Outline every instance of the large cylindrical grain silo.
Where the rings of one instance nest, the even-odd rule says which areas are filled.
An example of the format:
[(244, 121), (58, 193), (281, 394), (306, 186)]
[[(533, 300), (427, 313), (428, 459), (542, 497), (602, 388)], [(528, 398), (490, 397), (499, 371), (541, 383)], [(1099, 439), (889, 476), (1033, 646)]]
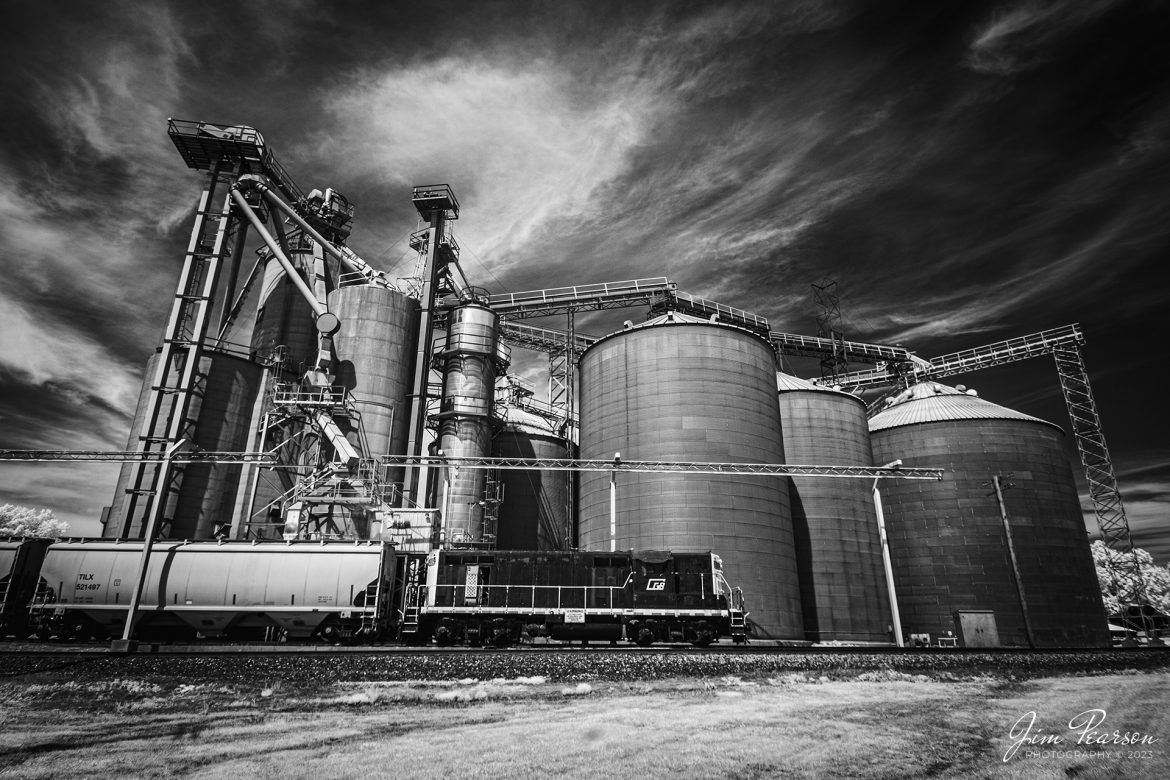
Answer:
[[(256, 401), (261, 388), (264, 369), (254, 361), (222, 352), (204, 351), (188, 415), (194, 422), (194, 444), (199, 450), (235, 452), (251, 449)], [(175, 466), (175, 483), (179, 488), (168, 496), (160, 538), (183, 539), (211, 539), (218, 524), (231, 525), (236, 510), (242, 470), (239, 464), (196, 463)], [(139, 538), (144, 534), (146, 501), (140, 499), (129, 515), (129, 490), (139, 464), (127, 463), (121, 469), (103, 536), (110, 538)], [(128, 450), (142, 450), (140, 432), (147, 413), (151, 385), (159, 356), (156, 352), (148, 363), (127, 446)], [(169, 415), (169, 402), (155, 427), (154, 436), (163, 436)], [(142, 488), (149, 488), (158, 464), (146, 464)]]
[(340, 329), (333, 336), (336, 375), (335, 384), (346, 388), (361, 419), (365, 442), (355, 441), (362, 449), (363, 456), (369, 458), (405, 454), (415, 347), (419, 322), (419, 302), (394, 290), (368, 285), (340, 287), (329, 295), (329, 308), (340, 320)]
[[(623, 460), (778, 463), (783, 461), (782, 432), (775, 384), (776, 358), (768, 342), (752, 332), (682, 315), (669, 314), (602, 338), (580, 357), (580, 458), (610, 460), (619, 451)], [(721, 556), (728, 581), (742, 589), (759, 637), (803, 641), (800, 599), (786, 479), (781, 477), (694, 473), (616, 473), (617, 518), (615, 547), (683, 551), (712, 551)], [(579, 530), (580, 547), (587, 550), (610, 550), (610, 479), (607, 473), (581, 472)]]
[[(1037, 647), (1109, 646), (1110, 640), (1075, 483), (1059, 427), (932, 381), (910, 387), (869, 420), (876, 462), (900, 459), (905, 466), (944, 468), (947, 473), (942, 482), (887, 479), (880, 482), (902, 624), (908, 632), (939, 636), (958, 629), (957, 619), (985, 620), (991, 612), (1000, 645), (1028, 646), (1024, 612), (1026, 607)], [(1021, 605), (1001, 512), (992, 482), (994, 476), (1010, 474), (1004, 498), (1025, 598)]]
[[(497, 521), (497, 548), (517, 550), (567, 550), (572, 539), (569, 472), (556, 470), (510, 470), (500, 470), (499, 479), (503, 487), (503, 497)], [(562, 459), (571, 457), (571, 444), (557, 432), (547, 419), (514, 407), (508, 407), (503, 414), (504, 427), (494, 437), (492, 451), (493, 457), (541, 459)]]
[[(789, 489), (806, 638), (814, 641), (891, 642), (891, 613), (882, 563), (880, 541), (869, 480), (823, 477), (793, 477)], [(852, 395), (818, 386), (788, 374), (777, 374), (785, 463), (832, 466), (872, 466), (873, 458), (864, 402)]]

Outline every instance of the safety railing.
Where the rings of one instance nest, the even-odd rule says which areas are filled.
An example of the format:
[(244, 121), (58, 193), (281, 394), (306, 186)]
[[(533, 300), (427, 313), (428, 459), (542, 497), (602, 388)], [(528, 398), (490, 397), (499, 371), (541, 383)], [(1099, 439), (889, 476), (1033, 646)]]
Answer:
[(1021, 337), (1014, 338), (977, 348), (941, 355), (930, 359), (931, 373), (940, 376), (942, 372), (959, 373), (969, 370), (1052, 353), (1056, 349), (1069, 343), (1084, 344), (1084, 336), (1077, 324), (1047, 330)]
[(666, 277), (652, 278), (544, 289), (540, 290), (492, 295), (488, 304), (494, 309), (506, 309), (510, 307), (523, 307), (533, 305), (546, 305), (595, 300), (630, 295), (638, 295), (675, 290), (675, 285)]
[(338, 407), (344, 407), (346, 403), (347, 391), (343, 386), (335, 386), (306, 390), (293, 386), (280, 384), (274, 387), (272, 393), (272, 405), (279, 406), (321, 407), (333, 408)]
[[(622, 609), (630, 607), (627, 588), (620, 586), (564, 586), (542, 585), (483, 585), (482, 584), (434, 585), (434, 607), (471, 608), (539, 609), (548, 610), (585, 609), (609, 610)], [(422, 602), (430, 604), (428, 586), (420, 586)]]
[(767, 333), (769, 329), (769, 324), (767, 319), (744, 310), (722, 304), (682, 292), (674, 292), (671, 296), (677, 309), (686, 313), (697, 314), (701, 316), (715, 314), (724, 322), (732, 324), (740, 325)]

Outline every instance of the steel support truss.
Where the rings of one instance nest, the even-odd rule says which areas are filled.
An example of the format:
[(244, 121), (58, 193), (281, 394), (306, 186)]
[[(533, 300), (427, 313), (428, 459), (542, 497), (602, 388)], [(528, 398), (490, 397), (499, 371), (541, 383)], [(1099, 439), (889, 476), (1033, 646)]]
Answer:
[[(163, 462), (166, 458), (165, 453), (136, 451), (47, 450), (20, 450), (6, 449), (0, 451), (0, 461), (22, 461), (29, 462), (70, 461), (77, 462), (156, 463)], [(248, 463), (275, 464), (277, 460), (272, 452), (246, 452), (202, 451), (194, 450), (181, 452), (172, 456), (170, 462), (176, 464), (205, 463), (230, 464), (235, 463), (244, 464)]]
[[(764, 475), (797, 477), (878, 478), (929, 480), (940, 481), (943, 477), (944, 469), (917, 467), (882, 467), (677, 461), (629, 461), (521, 458), (462, 458), (431, 456), (383, 456), (380, 463), (391, 466), (414, 465), (444, 466), (491, 470), (549, 470), (554, 471), (704, 473), (739, 475)], [(128, 462), (144, 459), (144, 453), (119, 451), (80, 451), (0, 450), (0, 461), (53, 461)], [(275, 455), (270, 452), (230, 452), (190, 451), (174, 455), (172, 461), (178, 463), (252, 463), (275, 464)]]
[(589, 472), (610, 472), (707, 473), (737, 475), (783, 476), (788, 477), (889, 478), (931, 480), (940, 481), (943, 477), (943, 469), (929, 468), (840, 466), (714, 462), (631, 461), (564, 459), (512, 458), (463, 458), (432, 456), (384, 456), (381, 462), (386, 465), (411, 465), (422, 463), (437, 466), (491, 470), (535, 470)]
[(1146, 604), (1146, 584), (1134, 552), (1130, 529), (1089, 381), (1078, 342), (1070, 339), (1063, 342), (1052, 350), (1081, 460), (1085, 472), (1101, 538), (1109, 549), (1127, 554), (1115, 558), (1109, 567), (1115, 591), (1122, 603)]

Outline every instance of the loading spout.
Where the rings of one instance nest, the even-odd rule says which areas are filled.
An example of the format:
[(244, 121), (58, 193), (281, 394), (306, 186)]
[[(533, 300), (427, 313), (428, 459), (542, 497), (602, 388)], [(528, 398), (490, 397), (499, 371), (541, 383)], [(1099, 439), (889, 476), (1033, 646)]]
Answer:
[(314, 419), (335, 451), (334, 462), (343, 465), (351, 473), (356, 470), (360, 459), (359, 454), (340, 429), (332, 416), (324, 412), (318, 412)]

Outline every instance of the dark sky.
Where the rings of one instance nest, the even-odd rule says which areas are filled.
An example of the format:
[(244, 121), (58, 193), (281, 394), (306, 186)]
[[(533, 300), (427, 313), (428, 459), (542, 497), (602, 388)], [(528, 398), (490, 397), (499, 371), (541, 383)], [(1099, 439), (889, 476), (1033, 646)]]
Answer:
[[(352, 248), (393, 277), (412, 274), (410, 186), (448, 181), (464, 206), (456, 230), (468, 276), (494, 292), (667, 275), (685, 291), (767, 316), (777, 330), (816, 333), (811, 283), (836, 278), (847, 338), (908, 346), (924, 358), (1077, 322), (1086, 333), (1085, 358), (1137, 544), (1170, 560), (1170, 414), (1157, 388), (1165, 353), (1170, 175), (1170, 11), (1165, 3), (1081, 0), (986, 3), (808, 2), (482, 2), (6, 3), (0, 42), (0, 265), (0, 448), (123, 449), (145, 359), (161, 335), (201, 182), (182, 162), (165, 134), (167, 117), (255, 126), (302, 188), (334, 186), (358, 205)], [(51, 506), (79, 532), (93, 533), (117, 471), (108, 466), (0, 464), (0, 501)], [(1053, 362), (1045, 358), (957, 378), (993, 401), (1069, 427)], [(614, 320), (584, 316), (582, 329), (605, 333)], [(535, 358), (520, 369), (538, 377)]]

